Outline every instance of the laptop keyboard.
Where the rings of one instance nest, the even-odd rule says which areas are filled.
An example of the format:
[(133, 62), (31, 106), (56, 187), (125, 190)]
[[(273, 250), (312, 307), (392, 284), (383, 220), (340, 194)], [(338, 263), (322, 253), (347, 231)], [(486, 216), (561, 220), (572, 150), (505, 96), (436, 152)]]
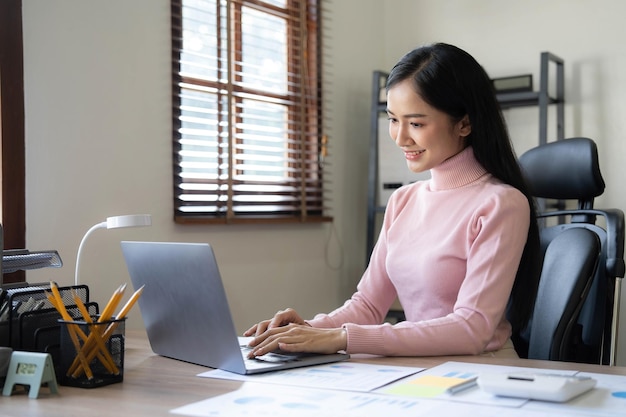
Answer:
[(300, 358), (301, 354), (296, 354), (281, 352), (270, 352), (264, 355), (260, 356), (251, 359), (246, 355), (253, 349), (247, 346), (243, 345), (239, 347), (241, 347), (242, 354), (247, 361), (258, 361), (272, 363), (285, 363), (289, 362), (296, 361)]

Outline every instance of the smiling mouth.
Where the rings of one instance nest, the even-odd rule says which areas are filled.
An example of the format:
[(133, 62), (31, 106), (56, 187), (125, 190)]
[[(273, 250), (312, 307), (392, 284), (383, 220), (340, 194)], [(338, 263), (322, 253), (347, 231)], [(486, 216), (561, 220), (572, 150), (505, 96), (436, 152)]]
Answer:
[(419, 155), (425, 152), (425, 150), (421, 150), (417, 151), (405, 151), (405, 156), (410, 157), (418, 156)]

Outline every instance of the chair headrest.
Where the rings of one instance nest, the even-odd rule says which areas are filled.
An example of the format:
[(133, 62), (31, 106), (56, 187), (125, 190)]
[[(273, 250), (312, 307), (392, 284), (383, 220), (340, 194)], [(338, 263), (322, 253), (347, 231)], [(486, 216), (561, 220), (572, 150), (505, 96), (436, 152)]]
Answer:
[(524, 176), (534, 197), (563, 200), (592, 200), (604, 192), (605, 184), (600, 171), (596, 144), (592, 139), (579, 137), (566, 139), (541, 145), (527, 151), (518, 159)]

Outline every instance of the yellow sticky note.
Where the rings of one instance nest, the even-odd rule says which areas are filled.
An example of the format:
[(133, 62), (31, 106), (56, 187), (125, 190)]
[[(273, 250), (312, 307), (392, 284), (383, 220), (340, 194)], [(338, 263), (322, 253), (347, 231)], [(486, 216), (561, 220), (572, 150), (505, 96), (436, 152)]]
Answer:
[(403, 383), (391, 386), (383, 391), (388, 394), (425, 398), (430, 398), (438, 396), (444, 393), (447, 389), (466, 380), (462, 378), (435, 376), (433, 375), (424, 375)]
[(445, 389), (458, 384), (466, 380), (462, 378), (453, 377), (449, 377), (430, 375), (425, 375), (409, 381), (409, 384), (424, 385), (435, 387), (441, 387)]

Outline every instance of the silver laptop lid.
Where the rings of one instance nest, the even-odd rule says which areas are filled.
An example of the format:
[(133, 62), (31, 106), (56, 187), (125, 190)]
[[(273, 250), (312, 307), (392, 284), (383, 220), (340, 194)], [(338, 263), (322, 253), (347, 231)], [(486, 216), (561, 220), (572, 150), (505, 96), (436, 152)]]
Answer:
[(141, 242), (122, 241), (121, 245), (133, 286), (137, 288), (146, 285), (138, 302), (152, 349), (156, 354), (205, 366), (241, 373), (245, 373), (245, 367), (222, 281), (211, 245), (204, 243)]

